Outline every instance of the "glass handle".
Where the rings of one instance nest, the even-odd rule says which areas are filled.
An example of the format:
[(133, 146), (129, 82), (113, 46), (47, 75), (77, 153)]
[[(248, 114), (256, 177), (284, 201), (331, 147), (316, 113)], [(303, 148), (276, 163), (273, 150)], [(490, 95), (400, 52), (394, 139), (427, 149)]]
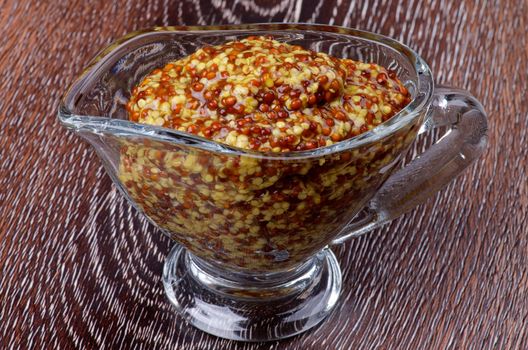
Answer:
[(345, 227), (332, 244), (339, 244), (350, 238), (361, 235), (394, 219), (416, 207), (445, 186), (475, 160), (483, 151), (487, 142), (487, 118), (482, 106), (479, 101), (466, 91), (444, 86), (436, 86), (432, 104), (428, 113), (427, 118), (419, 133), (429, 132), (437, 127), (448, 127), (447, 131), (428, 149), (405, 166), (391, 175), (362, 212), (350, 223)]

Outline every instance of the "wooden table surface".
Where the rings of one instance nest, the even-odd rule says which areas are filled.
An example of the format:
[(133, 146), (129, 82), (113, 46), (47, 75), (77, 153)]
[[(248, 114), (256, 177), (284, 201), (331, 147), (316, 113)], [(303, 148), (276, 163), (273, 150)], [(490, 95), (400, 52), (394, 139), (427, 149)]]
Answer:
[[(308, 0), (208, 1), (204, 0), (156, 1), (2, 1), (0, 9), (0, 348), (44, 349), (93, 348), (120, 349), (398, 349), (526, 349), (528, 345), (528, 41), (528, 5), (526, 1), (404, 1)], [(172, 243), (136, 214), (118, 193), (90, 147), (60, 126), (56, 117), (58, 101), (67, 86), (99, 49), (127, 32), (156, 25), (240, 23), (269, 21), (314, 22), (349, 26), (387, 34), (415, 48), (429, 63), (438, 81), (470, 90), (484, 105), (489, 114), (489, 145), (483, 157), (447, 188), (414, 211), (376, 231), (334, 249), (343, 269), (344, 286), (339, 305), (323, 326), (282, 342), (246, 344), (223, 340), (197, 331), (176, 315), (165, 297), (160, 279), (163, 261)]]

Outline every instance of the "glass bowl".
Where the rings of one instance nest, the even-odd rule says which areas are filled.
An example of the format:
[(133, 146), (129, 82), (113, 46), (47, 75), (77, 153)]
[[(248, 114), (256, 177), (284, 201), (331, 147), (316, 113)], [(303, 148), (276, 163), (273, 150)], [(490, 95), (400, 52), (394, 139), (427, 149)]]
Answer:
[[(331, 26), (295, 24), (268, 24), (213, 27), (163, 27), (131, 33), (103, 50), (66, 92), (59, 109), (60, 122), (89, 142), (98, 154), (112, 180), (133, 206), (177, 243), (165, 263), (163, 281), (169, 299), (190, 323), (207, 332), (221, 337), (249, 341), (273, 340), (292, 336), (313, 327), (329, 314), (337, 302), (341, 287), (341, 276), (338, 263), (328, 246), (369, 231), (411, 209), (451, 180), (481, 154), (486, 142), (486, 116), (479, 102), (464, 91), (435, 86), (427, 64), (413, 51), (395, 40), (373, 33)], [(309, 151), (278, 153), (261, 153), (229, 146), (175, 130), (130, 122), (125, 107), (132, 89), (150, 71), (189, 54), (206, 45), (215, 45), (250, 35), (271, 35), (276, 39), (335, 56), (376, 63), (395, 71), (412, 95), (412, 102), (395, 116), (372, 130), (336, 144)], [(448, 130), (440, 140), (417, 159), (401, 169), (397, 166), (416, 136), (439, 126), (447, 126)]]

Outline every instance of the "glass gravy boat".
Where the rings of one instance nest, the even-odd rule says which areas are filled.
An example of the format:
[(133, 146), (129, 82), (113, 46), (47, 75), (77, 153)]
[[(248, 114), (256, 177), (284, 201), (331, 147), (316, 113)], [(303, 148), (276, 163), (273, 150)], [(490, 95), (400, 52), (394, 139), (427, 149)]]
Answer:
[[(166, 27), (132, 33), (118, 40), (100, 53), (66, 92), (59, 109), (60, 122), (89, 142), (97, 152), (114, 183), (135, 208), (177, 242), (164, 265), (163, 281), (168, 297), (182, 316), (199, 329), (224, 338), (249, 341), (281, 339), (300, 333), (318, 324), (333, 310), (341, 290), (341, 272), (335, 257), (328, 246), (369, 231), (413, 208), (444, 186), (481, 154), (486, 144), (487, 120), (481, 104), (465, 91), (435, 86), (428, 66), (415, 52), (395, 40), (373, 33), (332, 26), (296, 24), (259, 24), (215, 27)], [(148, 73), (205, 45), (214, 45), (249, 36), (270, 34), (277, 39), (335, 56), (376, 63), (395, 71), (412, 95), (412, 101), (404, 110), (371, 131), (333, 145), (309, 151), (281, 153), (261, 153), (232, 147), (179, 131), (129, 122), (125, 106), (132, 88)], [(444, 136), (417, 158), (402, 168), (400, 160), (417, 135), (444, 126)]]

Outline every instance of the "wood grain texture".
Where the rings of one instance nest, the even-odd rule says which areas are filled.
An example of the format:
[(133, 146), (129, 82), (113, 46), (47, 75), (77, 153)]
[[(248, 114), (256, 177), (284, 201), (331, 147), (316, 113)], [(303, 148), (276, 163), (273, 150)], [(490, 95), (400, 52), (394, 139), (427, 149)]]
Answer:
[[(528, 109), (528, 5), (526, 1), (472, 1), (464, 2), (405, 0), (401, 2), (344, 0), (254, 1), (201, 0), (75, 1), (25, 1), (0, 0), (0, 267), (0, 348), (209, 349), (526, 349), (528, 345)], [(481, 160), (428, 203), (383, 228), (334, 249), (343, 269), (344, 284), (340, 304), (325, 324), (312, 331), (282, 342), (246, 344), (219, 339), (196, 330), (175, 314), (165, 297), (160, 279), (163, 261), (172, 243), (133, 211), (117, 192), (89, 146), (59, 126), (56, 117), (57, 102), (66, 87), (100, 48), (129, 31), (156, 25), (240, 23), (269, 21), (317, 22), (355, 27), (390, 35), (413, 47), (428, 61), (438, 81), (469, 89), (484, 105), (489, 114), (489, 147)]]

